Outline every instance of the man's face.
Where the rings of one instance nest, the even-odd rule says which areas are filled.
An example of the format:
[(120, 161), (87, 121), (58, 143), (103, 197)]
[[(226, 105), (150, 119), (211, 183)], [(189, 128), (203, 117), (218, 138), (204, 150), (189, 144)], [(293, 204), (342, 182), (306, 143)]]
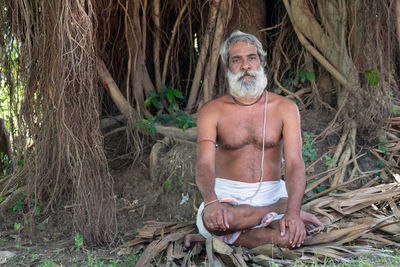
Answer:
[(231, 71), (235, 74), (242, 71), (251, 70), (257, 70), (261, 64), (260, 59), (257, 53), (257, 50), (255, 46), (246, 42), (239, 42), (231, 45), (229, 52), (229, 67)]
[(249, 99), (257, 97), (263, 92), (267, 84), (267, 79), (255, 46), (245, 42), (239, 42), (231, 45), (229, 52), (229, 67), (226, 73), (229, 85), (229, 90), (231, 95), (237, 98), (247, 98)]

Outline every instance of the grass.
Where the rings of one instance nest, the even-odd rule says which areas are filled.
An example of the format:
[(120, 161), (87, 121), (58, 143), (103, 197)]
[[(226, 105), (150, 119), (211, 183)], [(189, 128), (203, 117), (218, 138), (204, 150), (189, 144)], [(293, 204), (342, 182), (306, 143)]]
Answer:
[[(14, 249), (8, 249), (17, 253), (14, 257), (9, 258), (5, 266), (38, 266), (42, 267), (51, 266), (80, 266), (103, 267), (114, 267), (119, 266), (126, 267), (135, 266), (141, 255), (140, 253), (129, 255), (108, 254), (110, 252), (103, 250), (90, 250), (86, 247), (80, 234), (78, 233), (70, 238), (75, 242), (68, 247), (61, 249), (50, 244), (43, 246), (37, 246), (30, 239), (29, 242), (10, 240), (4, 238), (0, 239), (0, 245), (7, 245), (8, 248), (14, 247)], [(375, 254), (366, 254), (351, 258), (341, 262), (335, 261), (331, 258), (327, 258), (322, 262), (317, 262), (316, 257), (313, 263), (304, 263), (298, 260), (291, 264), (292, 267), (310, 267), (318, 266), (341, 267), (376, 267), (387, 266), (394, 267), (400, 266), (400, 249), (396, 248), (388, 248), (379, 255)], [(163, 266), (166, 260), (165, 255), (156, 257), (156, 261), (152, 262), (154, 266)], [(259, 265), (248, 262), (248, 266), (259, 266)], [(272, 261), (269, 266), (277, 266)]]
[[(70, 258), (68, 262), (65, 255), (55, 255), (48, 258), (42, 254), (37, 254), (31, 251), (27, 256), (28, 249), (25, 252), (12, 258), (7, 261), (7, 266), (32, 266), (31, 264), (42, 267), (49, 266), (53, 266), (56, 264), (63, 266), (80, 266), (103, 267), (111, 267), (118, 266), (127, 267), (134, 266), (141, 255), (121, 255), (123, 256), (112, 255), (105, 257), (96, 255), (95, 251), (83, 253), (81, 252), (75, 251), (71, 254), (67, 253)], [(400, 266), (400, 250), (394, 248), (393, 252), (387, 253), (389, 256), (375, 256), (371, 254), (352, 258), (345, 262), (338, 262), (327, 257), (323, 263), (316, 262), (309, 264), (307, 264), (300, 261), (296, 261), (289, 266), (294, 267), (312, 267), (316, 266), (343, 267), (377, 267), (386, 266), (395, 267)], [(278, 266), (271, 263), (270, 266)], [(248, 266), (259, 266), (255, 264)]]
[(292, 267), (312, 267), (316, 266), (343, 267), (378, 267), (385, 266), (396, 267), (400, 266), (400, 250), (394, 248), (393, 252), (387, 253), (388, 256), (378, 256), (371, 254), (362, 255), (360, 256), (351, 258), (347, 261), (337, 262), (330, 258), (325, 259), (324, 263), (315, 262), (311, 264), (306, 264), (300, 261), (297, 261), (290, 265)]

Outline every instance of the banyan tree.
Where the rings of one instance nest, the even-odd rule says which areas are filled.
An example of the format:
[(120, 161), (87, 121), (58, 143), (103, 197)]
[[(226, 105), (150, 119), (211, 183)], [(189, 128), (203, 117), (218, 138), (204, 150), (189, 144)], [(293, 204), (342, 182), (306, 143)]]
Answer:
[[(197, 109), (205, 102), (227, 92), (224, 73), (219, 61), (219, 48), (225, 38), (235, 29), (252, 33), (259, 37), (268, 52), (266, 69), (269, 79), (268, 90), (292, 98), (302, 109), (323, 110), (333, 114), (329, 125), (314, 141), (320, 140), (333, 133), (338, 136), (338, 141), (328, 169), (343, 167), (330, 178), (330, 185), (335, 186), (361, 171), (357, 163), (360, 147), (377, 144), (380, 137), (396, 139), (399, 133), (389, 131), (391, 119), (399, 114), (399, 82), (400, 0), (323, 0), (319, 1), (301, 0), (266, 1), (258, 0), (192, 0), (62, 0), (0, 0), (0, 63), (1, 90), (6, 90), (10, 116), (4, 119), (8, 120), (13, 152), (12, 172), (7, 179), (0, 180), (0, 191), (5, 200), (22, 188), (29, 194), (27, 215), (32, 215), (39, 204), (45, 213), (62, 201), (69, 203), (73, 210), (75, 224), (87, 240), (100, 244), (112, 244), (117, 231), (116, 210), (113, 185), (104, 148), (104, 133), (99, 125), (103, 118), (121, 116), (126, 126), (124, 129), (129, 140), (127, 150), (132, 151), (132, 160), (140, 159), (144, 137), (149, 133), (147, 127), (166, 135), (195, 139), (195, 130), (181, 130), (195, 125), (184, 123), (196, 118)], [(392, 171), (398, 170), (400, 156), (396, 154), (386, 161), (392, 164)], [(165, 126), (161, 114), (168, 114), (179, 122)], [(16, 164), (23, 158), (23, 165)]]

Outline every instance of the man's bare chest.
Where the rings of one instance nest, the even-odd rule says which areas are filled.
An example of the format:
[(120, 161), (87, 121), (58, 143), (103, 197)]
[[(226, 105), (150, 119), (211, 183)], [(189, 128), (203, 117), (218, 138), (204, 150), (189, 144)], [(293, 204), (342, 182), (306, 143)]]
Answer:
[[(220, 119), (217, 126), (217, 142), (220, 149), (229, 149), (234, 150), (242, 148), (248, 145), (252, 145), (261, 149), (263, 142), (263, 131), (264, 121), (263, 114), (228, 114)], [(272, 114), (268, 114), (266, 119), (265, 128), (265, 139), (264, 144), (265, 148), (275, 147), (279, 145), (281, 140), (283, 127), (282, 120)]]

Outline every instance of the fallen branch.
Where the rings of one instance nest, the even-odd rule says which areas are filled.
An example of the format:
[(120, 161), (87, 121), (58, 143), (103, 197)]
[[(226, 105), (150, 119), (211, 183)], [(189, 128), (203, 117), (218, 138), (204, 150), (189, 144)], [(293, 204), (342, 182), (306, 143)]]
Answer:
[(98, 59), (97, 64), (97, 71), (100, 79), (103, 84), (103, 85), (121, 113), (125, 115), (125, 117), (129, 117), (133, 116), (134, 118), (138, 118), (139, 116), (136, 111), (136, 110), (133, 109), (125, 98), (120, 91), (117, 85), (106, 67), (104, 63), (101, 59)]
[[(107, 91), (122, 114), (127, 118), (133, 116), (134, 119), (138, 119), (139, 116), (135, 109), (133, 109), (125, 98), (120, 91), (117, 85), (111, 76), (102, 60), (98, 59), (97, 71), (102, 82)], [(190, 141), (197, 141), (197, 128), (191, 128), (187, 130), (183, 130), (175, 127), (165, 126), (155, 124), (156, 131), (160, 134), (169, 137), (182, 139)], [(111, 132), (104, 134), (107, 136), (125, 130), (126, 126), (115, 129)], [(146, 133), (146, 130), (141, 132)]]
[[(155, 124), (156, 132), (158, 134), (160, 134), (166, 137), (170, 137), (175, 139), (179, 141), (179, 139), (186, 140), (184, 141), (196, 142), (197, 138), (197, 129), (196, 127), (185, 130), (179, 128), (168, 126), (164, 126), (159, 124)], [(123, 126), (115, 129), (105, 134), (104, 133), (104, 137), (107, 137), (119, 132), (124, 131), (126, 130), (127, 126)], [(150, 132), (140, 128), (138, 128), (139, 131), (145, 134), (151, 134)]]

